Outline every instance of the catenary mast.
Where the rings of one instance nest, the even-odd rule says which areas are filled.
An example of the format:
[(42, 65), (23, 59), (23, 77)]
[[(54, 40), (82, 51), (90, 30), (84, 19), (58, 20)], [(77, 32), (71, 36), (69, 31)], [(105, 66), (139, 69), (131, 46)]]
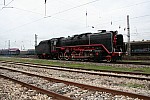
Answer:
[(127, 50), (128, 56), (132, 55), (131, 54), (131, 50), (130, 41), (130, 30), (129, 19), (129, 15), (127, 15), (127, 34), (128, 32), (127, 37), (128, 37)]

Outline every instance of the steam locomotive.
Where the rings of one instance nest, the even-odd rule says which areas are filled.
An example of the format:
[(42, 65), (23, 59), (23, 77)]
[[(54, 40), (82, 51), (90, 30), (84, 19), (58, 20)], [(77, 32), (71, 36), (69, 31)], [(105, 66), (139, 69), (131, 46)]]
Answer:
[(117, 33), (119, 32), (115, 31), (112, 31), (100, 30), (96, 33), (85, 33), (77, 35), (71, 36), (73, 37), (68, 36), (67, 38), (61, 37), (57, 38), (53, 38), (48, 40), (41, 41), (35, 48), (36, 53), (39, 58), (44, 59), (52, 59), (69, 60), (89, 60), (98, 61), (107, 60), (108, 62), (113, 61), (119, 60), (121, 59), (124, 52), (123, 39), (123, 35)]

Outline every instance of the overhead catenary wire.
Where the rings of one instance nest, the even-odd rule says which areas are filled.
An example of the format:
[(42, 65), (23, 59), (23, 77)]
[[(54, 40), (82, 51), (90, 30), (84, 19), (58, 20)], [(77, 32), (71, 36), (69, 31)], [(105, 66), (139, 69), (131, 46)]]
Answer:
[[(46, 16), (48, 17), (43, 17), (30, 22), (24, 24), (11, 29), (4, 32), (2, 33), (4, 33), (18, 29), (18, 28), (23, 27), (30, 24), (40, 21), (46, 18), (53, 17), (51, 16)], [(149, 17), (150, 15), (143, 15), (141, 16), (132, 17), (130, 18), (131, 20), (134, 19), (145, 17)], [(125, 20), (115, 20), (117, 21), (113, 21), (113, 23), (123, 21)], [(101, 23), (102, 25), (111, 23), (109, 22), (105, 22), (107, 23)], [(60, 18), (55, 18), (55, 17), (53, 18), (58, 19)], [(97, 25), (93, 25), (93, 26), (97, 26), (98, 24)], [(63, 20), (65, 19), (61, 19), (59, 20)]]
[(86, 5), (97, 2), (98, 1), (100, 0), (94, 0), (89, 2), (73, 7), (62, 11), (61, 11), (57, 13), (53, 14), (53, 16), (59, 14), (72, 10)]
[[(32, 21), (28, 23), (26, 23), (22, 25), (18, 26), (14, 28), (4, 32), (2, 33), (5, 33), (9, 31), (11, 31), (18, 28), (25, 26), (29, 24), (37, 22), (45, 18), (48, 18), (58, 14), (63, 13), (70, 10), (81, 7), (82, 6), (83, 6), (93, 3), (97, 1), (100, 1), (98, 0), (95, 0), (88, 2), (74, 7), (61, 11), (57, 13), (53, 14), (49, 16), (46, 16), (36, 20)], [(29, 12), (35, 13), (37, 12), (33, 12), (28, 10), (21, 9), (16, 7), (12, 7), (20, 10), (23, 10)], [(15, 0), (13, 0), (6, 5), (7, 6), (11, 3), (13, 3), (11, 2)], [(36, 13), (39, 14), (41, 13)]]
[(11, 0), (10, 2), (5, 5), (6, 6), (10, 5), (14, 0)]
[[(27, 19), (25, 23), (21, 23), (17, 25), (11, 26), (13, 27), (8, 27), (6, 30), (6, 31), (0, 33), (0, 34), (3, 33), (7, 33), (5, 32), (9, 33), (13, 31), (14, 30), (18, 30), (14, 32), (18, 32), (19, 31), (18, 29), (28, 25), (30, 26), (31, 24), (33, 27), (32, 23), (42, 22), (43, 24), (43, 20), (46, 19), (44, 22), (47, 21), (49, 21), (48, 19), (55, 18), (53, 19), (58, 19), (63, 21), (68, 22), (67, 24), (69, 25), (73, 25), (71, 24), (74, 23), (78, 24), (78, 21), (74, 21), (74, 19), (73, 21), (69, 23), (69, 22), (70, 21), (72, 20), (71, 18), (67, 19), (68, 18), (64, 19), (66, 18), (63, 19), (62, 15), (63, 13), (68, 14), (67, 10), (68, 11), (73, 11), (72, 12), (76, 9), (76, 10), (80, 10), (79, 8), (80, 8), (80, 7), (77, 7), (77, 8), (79, 9), (74, 8), (73, 7), (75, 7), (77, 6), (72, 5), (72, 7), (69, 8), (64, 10), (61, 9), (61, 10), (52, 14), (50, 14), (46, 16), (44, 16), (44, 11), (43, 13), (37, 12), (35, 11), (37, 10), (27, 10), (22, 7), (20, 8), (16, 6), (15, 8), (15, 6), (12, 8), (20, 10), (20, 12), (23, 11), (29, 12), (29, 14), (27, 12), (24, 16), (20, 17), (19, 15), (20, 19), (23, 19), (23, 17), (27, 17), (27, 15), (31, 16), (32, 17), (30, 14), (31, 13), (39, 15), (41, 15), (39, 19), (39, 17), (34, 18), (28, 22)], [(80, 27), (75, 28), (78, 30), (59, 30), (59, 33), (67, 33), (71, 34), (69, 33), (73, 34), (76, 33), (73, 31), (78, 31), (78, 34), (81, 33), (80, 29), (85, 28), (85, 23), (82, 23), (84, 24)], [(131, 16), (131, 18), (129, 19), (136, 21), (137, 23), (139, 18), (144, 18), (148, 17), (148, 19), (150, 15), (146, 14), (148, 15), (135, 16)], [(120, 19), (119, 20), (115, 19), (117, 20), (112, 20), (113, 25), (111, 26), (118, 24), (119, 22), (123, 23), (122, 22), (127, 20), (122, 19), (124, 20)], [(131, 7), (138, 5), (140, 5), (140, 2), (139, 4), (135, 2), (134, 3), (136, 4), (132, 4), (128, 6), (116, 9), (117, 10), (118, 10)], [(111, 21), (107, 20), (110, 22), (103, 22), (105, 23), (101, 22), (100, 24), (104, 25), (106, 28), (110, 26)], [(94, 24), (90, 25), (92, 24), (89, 24), (88, 28), (92, 28), (90, 27), (93, 26), (95, 27), (93, 30), (97, 28), (97, 26), (96, 28)], [(88, 7), (88, 16), (90, 16), (90, 10)], [(121, 29), (119, 30), (122, 30), (123, 29), (121, 24)], [(143, 4), (147, 4), (145, 3), (141, 3), (143, 7)], [(86, 10), (86, 6), (84, 8), (83, 6), (84, 10)], [(66, 28), (65, 26), (61, 26), (61, 27)], [(19, 11), (16, 10), (17, 14)], [(57, 15), (59, 15), (60, 13), (60, 16), (57, 17)], [(73, 19), (77, 18), (74, 16), (71, 17), (75, 17)], [(85, 15), (85, 12), (82, 13)], [(17, 2), (13, 2), (13, 4), (15, 3)], [(39, 8), (42, 6), (40, 5), (41, 6), (37, 8)], [(82, 6), (81, 6), (81, 8), (82, 10)], [(9, 10), (8, 8), (7, 12)], [(80, 23), (79, 23), (80, 25), (82, 24)], [(34, 8), (35, 9), (38, 7)], [(127, 10), (129, 9), (124, 9)], [(4, 13), (6, 12), (1, 12)], [(60, 32), (63, 31), (65, 32)], [(140, 30), (139, 32), (141, 33)], [(145, 35), (147, 34), (142, 34)], [(15, 0), (11, 0), (13, 1)], [(50, 1), (49, 3), (51, 3)], [(149, 3), (148, 1), (147, 3)], [(27, 9), (29, 9), (28, 7)], [(73, 8), (74, 9), (71, 9), (72, 8)], [(70, 8), (71, 10), (69, 10)], [(111, 11), (110, 9), (109, 11)], [(113, 14), (112, 16), (114, 16)], [(149, 31), (148, 29), (147, 31)], [(26, 32), (28, 32), (27, 30)], [(81, 4), (80, 4), (81, 5), (83, 5)], [(44, 9), (44, 6), (43, 7)], [(51, 22), (51, 19), (50, 21)], [(11, 29), (8, 29), (9, 28)], [(83, 30), (82, 31), (83, 33)], [(84, 31), (85, 33), (85, 30)], [(73, 32), (75, 33), (72, 33)]]
[(36, 14), (41, 15), (43, 16), (44, 14), (37, 12), (36, 12), (29, 10), (16, 7), (12, 7), (15, 9), (27, 12)]
[[(15, 7), (13, 7), (19, 10), (21, 10), (33, 13), (41, 15), (43, 15), (43, 14), (35, 12), (28, 10), (23, 9)], [(69, 8), (70, 9), (67, 9), (63, 11), (61, 11), (52, 15), (45, 16), (44, 18), (54, 17), (52, 16), (59, 13), (62, 13), (66, 11), (70, 10), (73, 8)], [(141, 15), (143, 16), (139, 16), (130, 18), (131, 19), (136, 19), (142, 17), (140, 18), (145, 17), (146, 17), (150, 16), (150, 15)], [(138, 3), (134, 5), (131, 6), (133, 6), (145, 3), (150, 2), (150, 1), (146, 1), (148, 2), (144, 2)], [(116, 20), (118, 21), (113, 21), (113, 23), (116, 22), (123, 21), (125, 20)], [(83, 5), (91, 3), (93, 2), (90, 2), (89, 3), (81, 4)], [(80, 4), (79, 6), (73, 7), (74, 8), (81, 6)], [(87, 9), (86, 11), (86, 17), (87, 15)], [(92, 1), (94, 2), (98, 1), (96, 0), (94, 1)], [(132, 7), (130, 6), (132, 5), (128, 6), (126, 7)], [(101, 23), (104, 24), (108, 24), (106, 23)], [(63, 19), (61, 18), (61, 20), (65, 20)], [(60, 18), (55, 18), (58, 19)], [(125, 8), (124, 6), (123, 8)], [(111, 22), (112, 24), (112, 21)], [(87, 26), (87, 25), (86, 24), (86, 26)], [(97, 25), (96, 24), (96, 26), (97, 26)]]
[[(119, 20), (117, 20), (109, 22), (102, 23), (94, 25), (95, 26), (107, 24), (111, 24), (112, 26), (112, 23), (121, 22), (122, 21), (126, 21), (123, 19)], [(130, 18), (131, 20), (136, 19), (146, 17), (150, 17), (150, 15), (144, 15), (140, 16), (132, 17)]]
[(11, 29), (4, 32), (2, 33), (5, 33), (11, 31), (12, 31), (19, 28), (30, 24), (33, 23), (37, 22), (44, 19), (45, 18), (40, 18), (38, 19), (37, 19), (33, 21), (26, 23), (16, 27)]
[[(150, 0), (146, 1), (133, 4), (126, 6), (121, 7), (114, 9), (112, 9), (112, 11), (121, 10), (122, 9), (131, 7), (136, 6), (143, 4), (145, 4), (150, 3)], [(106, 11), (106, 13), (107, 13), (107, 12)]]
[[(72, 10), (76, 8), (78, 8), (92, 3), (99, 1), (100, 0), (95, 0), (88, 2), (74, 7), (60, 11), (54, 14), (50, 15), (49, 15), (43, 18), (48, 18), (58, 14), (64, 13), (64, 12)], [(117, 8), (120, 9), (125, 8), (133, 6), (142, 4), (150, 2), (150, 1), (144, 1), (146, 2), (142, 2), (134, 4), (120, 8)], [(25, 11), (33, 13), (43, 15), (41, 13), (30, 11), (32, 10), (27, 10), (16, 7), (12, 7), (16, 9)], [(7, 6), (15, 0), (13, 0), (9, 2), (6, 6)], [(46, 3), (46, 1), (48, 0), (45, 0), (45, 5)], [(113, 9), (116, 10), (117, 10), (117, 9)], [(148, 14), (148, 16), (149, 16), (149, 15)]]
[[(63, 10), (54, 14), (45, 16), (44, 18), (47, 18), (49, 18), (62, 13), (72, 10), (76, 8), (78, 8), (89, 4), (93, 3), (97, 1), (100, 1), (98, 0), (94, 0), (89, 2), (73, 7), (72, 7), (68, 9)], [(43, 18), (42, 18), (35, 20), (28, 23), (26, 23), (15, 28), (9, 30), (11, 30), (16, 29), (20, 27), (26, 26), (26, 25), (40, 21), (42, 19), (43, 19)], [(15, 8), (21, 10), (22, 10), (33, 13), (41, 15), (44, 15), (42, 14), (28, 10), (25, 10), (20, 8), (14, 7)], [(138, 16), (130, 19), (133, 19), (143, 17), (150, 16), (150, 15), (146, 15), (142, 16)], [(147, 2), (140, 2), (142, 3), (138, 3), (134, 5), (131, 6), (133, 6), (145, 3)], [(122, 21), (124, 20), (119, 20), (117, 21), (112, 21), (115, 22)], [(13, 1), (15, 0), (13, 0), (6, 5), (8, 5)], [(130, 6), (132, 5), (128, 6), (126, 7), (132, 7)], [(105, 24), (107, 23), (103, 23), (101, 24)], [(150, 1), (146, 1), (149, 2), (150, 2)], [(123, 6), (123, 8), (124, 8), (124, 7)], [(7, 30), (7, 32), (8, 32), (8, 31)]]
[[(77, 6), (67, 9), (63, 10), (53, 14), (46, 17), (44, 18), (46, 18), (59, 14), (72, 10), (76, 8), (77, 8), (90, 4), (101, 0), (94, 0), (80, 5), (78, 5)], [(148, 1), (142, 2), (134, 4), (127, 6), (115, 9), (111, 9), (113, 10), (116, 10), (125, 8), (133, 6), (135, 6), (146, 3), (150, 2), (150, 0)], [(11, 7), (14, 8), (25, 11), (38, 14), (43, 15), (41, 13), (30, 11), (32, 10), (27, 10), (16, 7)], [(13, 2), (15, 0), (11, 0), (8, 4), (4, 5), (7, 6)], [(46, 1), (48, 0), (45, 0), (45, 5), (46, 3)], [(2, 7), (2, 9), (3, 9), (3, 8)]]
[(2, 8), (6, 7), (11, 4), (14, 0), (11, 0), (10, 2), (6, 4), (6, 2), (4, 2), (4, 7), (3, 6), (0, 10), (1, 11), (4, 9)]

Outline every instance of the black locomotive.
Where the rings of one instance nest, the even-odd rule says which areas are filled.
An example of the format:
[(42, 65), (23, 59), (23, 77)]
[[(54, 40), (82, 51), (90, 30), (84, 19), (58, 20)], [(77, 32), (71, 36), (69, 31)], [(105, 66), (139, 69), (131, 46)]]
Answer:
[(45, 58), (54, 59), (52, 58), (59, 59), (71, 60), (76, 59), (81, 60), (85, 60), (102, 61), (100, 60), (115, 61), (121, 59), (122, 56), (124, 51), (123, 42), (123, 35), (117, 33), (119, 32), (115, 31), (110, 31), (102, 30), (96, 33), (85, 33), (77, 35), (75, 35), (71, 37), (68, 36), (67, 38), (62, 37), (58, 38), (53, 38), (49, 40), (41, 41), (38, 46), (35, 47), (35, 49), (36, 53), (39, 58)]

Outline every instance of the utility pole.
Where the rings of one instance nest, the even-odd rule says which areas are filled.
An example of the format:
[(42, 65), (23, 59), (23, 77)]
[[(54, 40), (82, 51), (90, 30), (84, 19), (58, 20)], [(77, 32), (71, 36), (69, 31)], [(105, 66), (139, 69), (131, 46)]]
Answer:
[(35, 33), (35, 48), (37, 45), (37, 35)]
[(46, 15), (46, 1), (48, 0), (45, 0), (45, 17)]
[(127, 15), (127, 34), (128, 32), (127, 37), (128, 37), (127, 50), (128, 56), (131, 56), (131, 51), (130, 38), (130, 30), (129, 19), (129, 15)]
[(10, 49), (10, 39), (8, 42), (8, 49)]
[(5, 0), (4, 1), (4, 7), (5, 5)]
[(87, 9), (86, 12), (86, 29), (88, 27), (87, 24)]

